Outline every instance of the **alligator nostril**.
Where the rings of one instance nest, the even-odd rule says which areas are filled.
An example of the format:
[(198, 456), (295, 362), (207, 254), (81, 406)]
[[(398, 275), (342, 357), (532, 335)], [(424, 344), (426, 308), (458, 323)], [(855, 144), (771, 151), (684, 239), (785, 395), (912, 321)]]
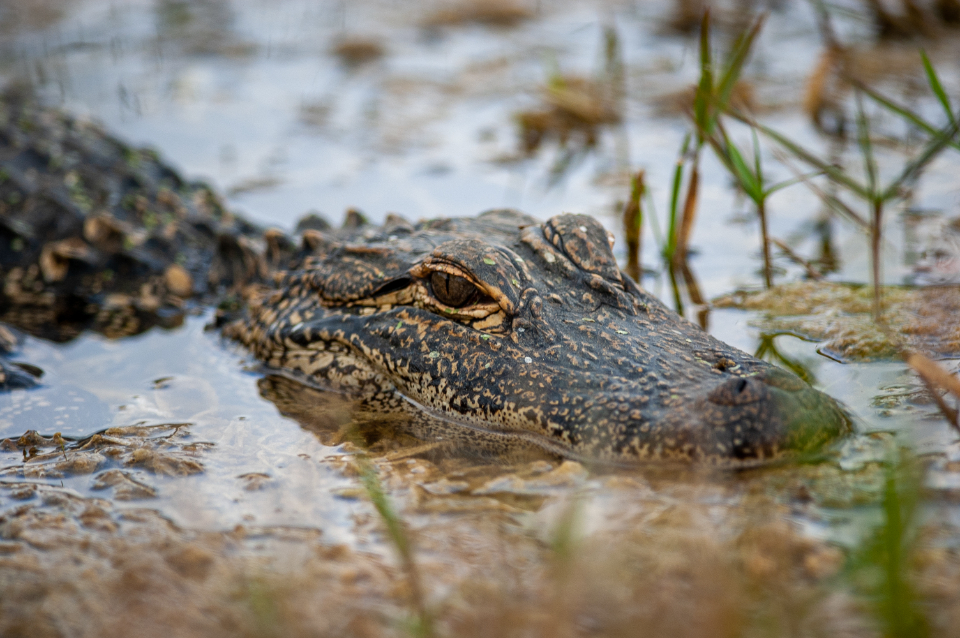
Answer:
[(706, 396), (707, 400), (718, 405), (739, 406), (763, 400), (767, 395), (766, 385), (757, 383), (750, 379), (742, 377), (734, 377), (727, 380), (713, 388)]

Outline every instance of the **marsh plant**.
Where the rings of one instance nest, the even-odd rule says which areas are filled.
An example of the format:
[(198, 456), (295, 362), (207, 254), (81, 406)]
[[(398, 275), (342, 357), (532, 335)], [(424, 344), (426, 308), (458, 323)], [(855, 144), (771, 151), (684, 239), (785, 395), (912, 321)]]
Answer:
[[(700, 160), (703, 148), (708, 145), (739, 188), (753, 202), (760, 228), (764, 284), (768, 288), (774, 284), (768, 227), (768, 200), (775, 192), (799, 182), (805, 183), (827, 206), (831, 212), (859, 227), (868, 236), (874, 297), (873, 312), (875, 321), (882, 321), (882, 292), (881, 260), (886, 212), (890, 206), (906, 200), (926, 167), (946, 149), (960, 150), (960, 114), (956, 114), (940, 79), (925, 52), (919, 52), (930, 91), (943, 110), (945, 123), (939, 125), (926, 120), (914, 109), (903, 106), (855, 77), (845, 76), (845, 81), (855, 89), (856, 143), (863, 174), (828, 157), (824, 157), (765, 124), (732, 102), (731, 95), (739, 80), (764, 21), (759, 17), (734, 41), (722, 64), (716, 64), (712, 53), (710, 15), (707, 11), (702, 18), (699, 42), (700, 77), (687, 112), (693, 128), (683, 139), (671, 183), (666, 235), (660, 248), (671, 279), (686, 266), (688, 246), (695, 220), (700, 177)], [(883, 181), (876, 157), (872, 117), (864, 103), (867, 97), (877, 108), (894, 115), (925, 137), (892, 178)], [(771, 183), (763, 161), (762, 136), (773, 143), (772, 153), (795, 174), (793, 178)], [(727, 118), (747, 127), (751, 140), (749, 152), (740, 146), (729, 131)], [(818, 183), (821, 177), (829, 180), (833, 187), (827, 190)], [(802, 258), (792, 254), (791, 259), (803, 264)]]
[[(721, 113), (729, 107), (732, 95), (755, 40), (763, 24), (763, 17), (759, 18), (741, 35), (736, 39), (728, 56), (719, 67), (714, 63), (710, 40), (710, 11), (704, 13), (701, 26), (699, 56), (700, 78), (693, 95), (692, 103), (687, 112), (695, 129), (684, 138), (671, 189), (667, 241), (663, 255), (671, 265), (678, 265), (686, 261), (687, 249), (695, 220), (700, 176), (699, 168), (702, 151), (716, 133)], [(680, 193), (685, 171), (689, 173), (683, 207), (680, 207)]]
[(384, 490), (379, 478), (376, 466), (364, 455), (356, 456), (362, 486), (384, 525), (388, 539), (396, 551), (409, 589), (409, 602), (412, 613), (408, 628), (410, 634), (416, 638), (433, 638), (435, 634), (432, 615), (427, 606), (419, 570), (415, 558), (415, 549), (405, 524), (396, 511)]
[[(734, 115), (775, 142), (792, 157), (808, 165), (830, 180), (839, 190), (834, 194), (815, 186), (811, 188), (832, 210), (866, 231), (869, 236), (872, 280), (874, 292), (874, 317), (877, 322), (882, 320), (881, 288), (881, 260), (884, 214), (888, 206), (907, 197), (910, 188), (919, 178), (922, 172), (944, 149), (956, 144), (958, 121), (951, 115), (947, 125), (933, 131), (917, 153), (910, 157), (895, 177), (884, 184), (881, 180), (872, 142), (871, 123), (864, 107), (862, 98), (857, 94), (857, 144), (862, 161), (864, 178), (858, 179), (842, 166), (838, 166), (778, 132), (741, 113)], [(863, 215), (846, 201), (851, 197), (861, 200), (868, 208), (868, 217)], [(939, 82), (931, 65), (926, 59), (931, 85), (939, 86)], [(877, 101), (886, 107), (890, 101)], [(901, 114), (897, 109), (894, 113)]]

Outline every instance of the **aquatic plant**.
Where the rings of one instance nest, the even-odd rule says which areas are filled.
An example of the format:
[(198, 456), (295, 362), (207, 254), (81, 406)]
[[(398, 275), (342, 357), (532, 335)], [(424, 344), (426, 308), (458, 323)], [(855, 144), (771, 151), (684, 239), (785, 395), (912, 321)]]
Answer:
[(388, 538), (395, 549), (400, 560), (402, 570), (406, 577), (410, 593), (410, 600), (414, 615), (413, 621), (409, 628), (412, 635), (418, 638), (434, 638), (433, 616), (427, 608), (419, 571), (416, 564), (413, 545), (402, 520), (393, 507), (381, 484), (375, 467), (366, 456), (356, 456), (360, 472), (360, 480), (367, 495), (385, 526)]
[[(687, 112), (694, 128), (682, 141), (671, 185), (667, 236), (662, 251), (669, 270), (678, 270), (686, 261), (687, 248), (695, 219), (699, 186), (700, 153), (704, 145), (709, 145), (738, 186), (754, 202), (760, 227), (764, 282), (769, 289), (773, 282), (767, 216), (767, 200), (774, 192), (802, 181), (834, 211), (864, 229), (869, 235), (874, 297), (874, 318), (881, 321), (881, 293), (880, 258), (885, 208), (894, 201), (905, 197), (908, 185), (917, 180), (926, 166), (947, 147), (960, 148), (960, 115), (955, 116), (949, 99), (937, 74), (925, 53), (920, 53), (929, 87), (946, 114), (947, 126), (939, 127), (926, 121), (916, 112), (889, 99), (856, 78), (845, 76), (846, 81), (857, 89), (856, 100), (857, 143), (865, 177), (859, 180), (833, 161), (822, 157), (767, 126), (731, 103), (730, 97), (763, 23), (762, 15), (737, 37), (721, 68), (717, 69), (712, 57), (710, 39), (710, 13), (706, 11), (701, 22), (699, 54), (700, 77)], [(899, 174), (885, 184), (881, 182), (873, 148), (870, 120), (863, 105), (862, 95), (866, 95), (884, 109), (899, 116), (928, 135), (927, 143), (906, 162)], [(768, 185), (762, 161), (758, 132), (774, 141), (781, 150), (814, 170), (807, 173), (794, 169), (794, 178)], [(752, 138), (752, 158), (737, 146), (721, 120), (721, 115), (729, 115), (750, 127)], [(866, 217), (858, 213), (837, 194), (827, 193), (811, 180), (823, 174), (843, 191), (863, 201), (870, 211)], [(786, 253), (812, 273), (811, 268), (787, 249)], [(792, 168), (791, 162), (775, 150), (782, 163)], [(686, 172), (686, 192), (682, 204), (680, 196)], [(834, 38), (830, 29), (824, 26), (832, 43)], [(817, 5), (826, 16), (822, 3)]]
[[(874, 320), (882, 321), (881, 289), (882, 285), (880, 273), (884, 215), (885, 208), (892, 202), (905, 197), (907, 186), (917, 180), (925, 167), (947, 148), (956, 145), (960, 121), (953, 116), (941, 84), (928, 59), (922, 54), (927, 72), (927, 78), (934, 94), (949, 113), (948, 122), (944, 127), (937, 129), (928, 124), (921, 127), (929, 134), (929, 138), (919, 151), (910, 158), (895, 177), (885, 184), (881, 182), (871, 139), (871, 124), (858, 91), (856, 100), (857, 108), (857, 142), (862, 161), (865, 181), (850, 175), (847, 169), (819, 156), (805, 147), (738, 110), (728, 108), (727, 112), (772, 140), (793, 157), (815, 169), (817, 173), (825, 176), (846, 193), (859, 199), (868, 206), (870, 213), (866, 219), (843, 200), (840, 194), (829, 193), (815, 186), (810, 187), (831, 209), (868, 231), (870, 244), (872, 282), (874, 291)], [(872, 90), (869, 95), (878, 97), (877, 103), (914, 124), (923, 121), (919, 115), (895, 104)], [(805, 182), (812, 185), (808, 177)]]
[[(741, 188), (755, 202), (761, 230), (764, 280), (768, 289), (772, 284), (772, 270), (767, 225), (766, 200), (773, 193), (799, 180), (791, 180), (771, 185), (766, 185), (757, 140), (754, 140), (754, 161), (748, 164), (744, 155), (729, 138), (721, 121), (721, 115), (731, 108), (733, 94), (757, 36), (764, 22), (764, 16), (757, 17), (735, 40), (728, 55), (719, 66), (714, 62), (710, 35), (710, 14), (707, 10), (702, 17), (699, 44), (700, 77), (687, 112), (693, 128), (682, 141), (671, 185), (667, 225), (667, 237), (661, 249), (674, 292), (676, 307), (683, 312), (677, 282), (677, 274), (681, 274), (693, 302), (703, 304), (694, 278), (687, 264), (688, 247), (696, 216), (700, 177), (700, 159), (703, 146), (710, 146)], [(682, 206), (680, 196), (684, 181), (687, 172), (685, 193)]]
[[(694, 131), (683, 139), (680, 155), (681, 159), (675, 172), (672, 187), (667, 252), (665, 256), (670, 263), (679, 264), (686, 260), (687, 248), (696, 216), (697, 197), (699, 188), (699, 168), (701, 151), (714, 134), (721, 114), (729, 107), (732, 93), (764, 21), (762, 16), (756, 19), (750, 27), (736, 38), (730, 52), (720, 67), (715, 69), (710, 40), (710, 14), (707, 10), (702, 18), (699, 47), (700, 78), (694, 92), (691, 106), (687, 113), (694, 126)], [(689, 163), (690, 169), (684, 205), (681, 213), (678, 206), (680, 185), (683, 177), (683, 163)]]

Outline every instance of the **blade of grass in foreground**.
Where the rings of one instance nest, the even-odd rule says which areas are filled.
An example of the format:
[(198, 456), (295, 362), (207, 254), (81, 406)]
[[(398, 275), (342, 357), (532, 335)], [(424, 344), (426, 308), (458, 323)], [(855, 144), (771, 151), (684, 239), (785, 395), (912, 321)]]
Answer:
[(922, 469), (916, 461), (908, 458), (887, 463), (882, 501), (883, 521), (852, 556), (848, 565), (848, 574), (870, 602), (887, 638), (923, 638), (931, 633), (921, 610), (920, 603), (909, 574), (911, 555), (916, 544), (916, 519), (922, 485)]
[(413, 547), (402, 521), (393, 508), (382, 487), (375, 467), (366, 457), (356, 456), (360, 471), (360, 479), (363, 486), (386, 528), (388, 536), (398, 553), (402, 568), (407, 578), (410, 589), (411, 602), (416, 614), (416, 621), (411, 633), (420, 638), (433, 638), (435, 635), (432, 616), (427, 609), (419, 575), (413, 553)]
[(904, 355), (906, 363), (918, 374), (937, 404), (942, 414), (952, 427), (960, 434), (960, 416), (957, 409), (949, 406), (939, 392), (941, 388), (960, 399), (960, 380), (934, 361), (923, 355), (915, 352), (909, 352)]

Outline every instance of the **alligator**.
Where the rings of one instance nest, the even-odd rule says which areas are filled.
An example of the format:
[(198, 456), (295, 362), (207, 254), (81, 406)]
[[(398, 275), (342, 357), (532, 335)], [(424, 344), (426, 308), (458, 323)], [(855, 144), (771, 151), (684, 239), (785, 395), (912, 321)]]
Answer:
[[(491, 210), (474, 217), (411, 222), (391, 214), (382, 226), (370, 226), (355, 212), (340, 230), (316, 218), (306, 219), (294, 239), (277, 230), (263, 230), (228, 211), (208, 186), (184, 180), (151, 152), (128, 147), (94, 125), (11, 94), (0, 100), (0, 262), (3, 278), (0, 321), (45, 339), (67, 340), (88, 329), (119, 337), (159, 325), (176, 325), (185, 312), (219, 302), (216, 323), (226, 338), (243, 345), (268, 371), (300, 384), (347, 394), (371, 413), (402, 415), (403, 431), (433, 446), (492, 455), (531, 449), (566, 458), (615, 463), (670, 461), (748, 465), (816, 451), (850, 431), (850, 421), (838, 403), (790, 373), (721, 342), (667, 308), (621, 272), (612, 252), (612, 236), (590, 215), (562, 214), (543, 222), (514, 210)], [(8, 357), (1, 360), (8, 387), (28, 384), (38, 371)], [(15, 353), (16, 339), (0, 337), (0, 345)]]

